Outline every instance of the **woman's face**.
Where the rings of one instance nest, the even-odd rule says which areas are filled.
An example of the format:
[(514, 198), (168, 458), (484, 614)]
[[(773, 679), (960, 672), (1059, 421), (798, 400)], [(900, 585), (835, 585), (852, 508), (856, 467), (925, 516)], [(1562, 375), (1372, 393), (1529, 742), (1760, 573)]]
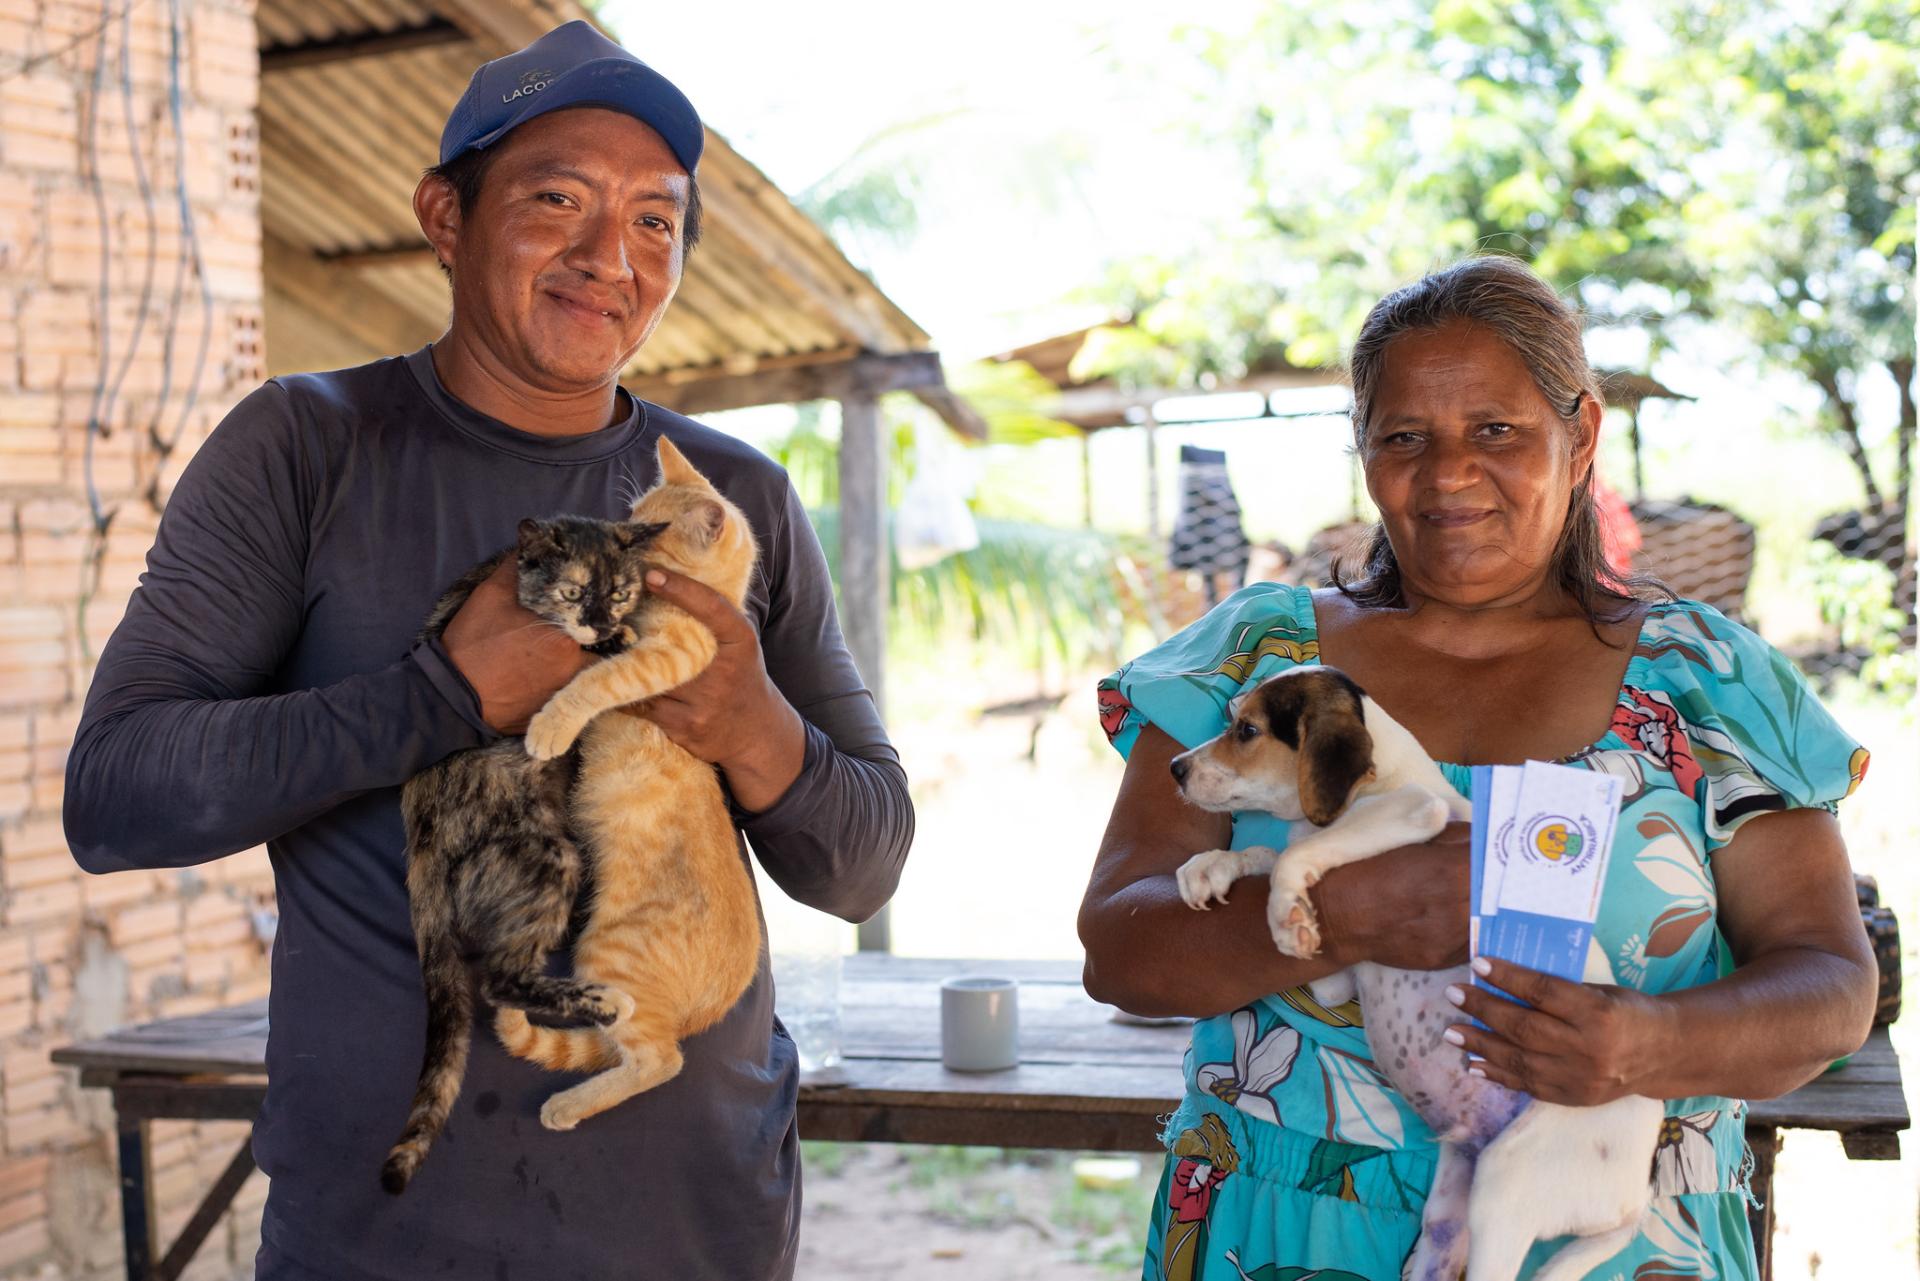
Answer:
[(1519, 355), (1489, 331), (1458, 320), (1435, 329), (1406, 333), (1388, 345), (1362, 450), (1368, 490), (1381, 512), (1408, 594), (1468, 607), (1516, 602), (1542, 587), (1567, 514), (1572, 488), (1591, 466), (1601, 409), (1590, 397), (1581, 402), (1578, 425), (1569, 429), (1542, 394)]

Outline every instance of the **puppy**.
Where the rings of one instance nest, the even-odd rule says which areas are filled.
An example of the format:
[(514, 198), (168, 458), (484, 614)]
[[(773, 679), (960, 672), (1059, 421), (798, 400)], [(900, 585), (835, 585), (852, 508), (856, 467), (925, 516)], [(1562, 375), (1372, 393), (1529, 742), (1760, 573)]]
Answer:
[[(1543, 1103), (1468, 1073), (1467, 1054), (1442, 1039), (1458, 1015), (1444, 988), (1472, 981), (1467, 968), (1422, 973), (1363, 963), (1312, 984), (1316, 999), (1331, 1007), (1358, 994), (1376, 1066), (1435, 1133), (1441, 1149), (1419, 1238), (1402, 1272), (1406, 1281), (1513, 1280), (1534, 1241), (1569, 1234), (1583, 1238), (1568, 1244), (1537, 1274), (1537, 1281), (1576, 1281), (1632, 1241), (1648, 1201), (1653, 1154), (1664, 1109), (1659, 1101), (1632, 1096), (1590, 1109)], [(1292, 822), (1287, 849), (1214, 850), (1195, 855), (1176, 873), (1181, 895), (1190, 906), (1203, 909), (1242, 876), (1271, 876), (1268, 923), (1280, 952), (1310, 959), (1321, 941), (1308, 891), (1329, 869), (1435, 836), (1450, 819), (1467, 820), (1472, 810), (1406, 729), (1386, 715), (1353, 681), (1336, 669), (1310, 665), (1289, 670), (1240, 693), (1230, 705), (1227, 731), (1171, 761), (1171, 770), (1185, 800), (1209, 811), (1261, 810)], [(1596, 945), (1589, 950), (1586, 981), (1612, 983), (1605, 956)]]

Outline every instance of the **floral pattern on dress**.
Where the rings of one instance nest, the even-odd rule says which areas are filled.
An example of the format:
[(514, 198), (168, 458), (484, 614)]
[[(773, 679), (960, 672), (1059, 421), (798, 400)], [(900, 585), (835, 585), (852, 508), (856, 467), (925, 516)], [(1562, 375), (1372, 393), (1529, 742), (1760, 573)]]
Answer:
[[(1684, 601), (1650, 607), (1626, 669), (1606, 735), (1564, 762), (1616, 775), (1625, 783), (1623, 807), (1595, 933), (1622, 983), (1654, 994), (1694, 986), (1717, 978), (1724, 951), (1715, 923), (1714, 852), (1755, 816), (1797, 807), (1831, 807), (1865, 776), (1868, 757), (1827, 715), (1792, 665), (1759, 638), (1706, 605)], [(1365, 1281), (1397, 1281), (1431, 1177), (1432, 1133), (1374, 1067), (1356, 1002), (1329, 1010), (1303, 988), (1271, 995), (1238, 1012), (1196, 1022), (1186, 1070), (1187, 1091), (1167, 1133), (1187, 1135), (1214, 1116), (1260, 1140), (1239, 1145), (1238, 1177), (1211, 1190), (1203, 1265), (1228, 1277), (1350, 1276)], [(1241, 590), (1197, 623), (1100, 682), (1102, 726), (1123, 755), (1149, 722), (1190, 748), (1225, 729), (1227, 703), (1246, 684), (1320, 657), (1310, 591), (1267, 583)], [(1745, 1227), (1743, 1104), (1723, 1098), (1671, 1100), (1655, 1162), (1657, 1200), (1637, 1240), (1594, 1276), (1635, 1281), (1753, 1281), (1753, 1258)], [(1235, 814), (1231, 847), (1284, 846), (1287, 826), (1267, 814)], [(1539, 1243), (1521, 1276), (1542, 1265), (1556, 1243)], [(1465, 790), (1465, 767), (1441, 764), (1451, 783)], [(1156, 1205), (1156, 1222), (1166, 1222), (1171, 1190)], [(1150, 1251), (1147, 1276), (1159, 1277), (1158, 1251)]]
[(1234, 1053), (1231, 1061), (1203, 1064), (1192, 1076), (1197, 1086), (1237, 1109), (1274, 1124), (1282, 1122), (1270, 1091), (1290, 1075), (1301, 1044), (1300, 1033), (1288, 1025), (1276, 1022), (1262, 1035), (1256, 1011), (1249, 1008), (1235, 1012), (1230, 1019), (1234, 1034)]

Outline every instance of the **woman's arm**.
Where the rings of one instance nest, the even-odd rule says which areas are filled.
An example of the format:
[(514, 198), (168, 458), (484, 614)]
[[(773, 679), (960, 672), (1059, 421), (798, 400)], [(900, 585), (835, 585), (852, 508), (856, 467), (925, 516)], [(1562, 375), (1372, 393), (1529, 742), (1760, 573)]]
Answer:
[(1739, 967), (1725, 979), (1658, 997), (1623, 988), (1576, 985), (1496, 963), (1488, 979), (1536, 1007), (1529, 1011), (1476, 990), (1464, 993), (1463, 1009), (1490, 1024), (1490, 1033), (1460, 1024), (1460, 1043), (1486, 1059), (1487, 1076), (1555, 1103), (1592, 1104), (1629, 1094), (1665, 1099), (1711, 1094), (1750, 1099), (1777, 1097), (1813, 1079), (1832, 1061), (1859, 1048), (1870, 1030), (1877, 989), (1877, 970), (1861, 923), (1846, 850), (1835, 819), (1822, 810), (1800, 809), (1753, 818), (1714, 856), (1720, 923)]
[(1173, 873), (1194, 853), (1227, 846), (1231, 831), (1229, 816), (1199, 810), (1180, 798), (1168, 764), (1182, 749), (1171, 737), (1152, 725), (1143, 727), (1133, 748), (1078, 918), (1086, 959), (1084, 985), (1093, 997), (1138, 1014), (1209, 1016), (1238, 1008), (1260, 997), (1323, 977), (1365, 958), (1407, 968), (1434, 969), (1466, 960), (1468, 873), (1465, 827), (1456, 825), (1431, 845), (1412, 847), (1331, 871), (1312, 894), (1322, 922), (1323, 955), (1307, 962), (1278, 954), (1266, 923), (1267, 880), (1249, 877), (1235, 883), (1226, 903), (1204, 913), (1188, 908), (1178, 893)]

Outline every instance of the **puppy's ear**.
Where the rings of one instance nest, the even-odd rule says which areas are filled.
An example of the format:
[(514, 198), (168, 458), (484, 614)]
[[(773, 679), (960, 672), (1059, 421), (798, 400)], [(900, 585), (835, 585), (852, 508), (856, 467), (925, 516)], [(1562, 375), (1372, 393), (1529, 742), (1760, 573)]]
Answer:
[(1298, 789), (1304, 816), (1316, 826), (1328, 826), (1345, 808), (1355, 788), (1373, 773), (1373, 740), (1364, 723), (1358, 699), (1315, 699), (1309, 699), (1301, 721), (1301, 742), (1298, 754)]

